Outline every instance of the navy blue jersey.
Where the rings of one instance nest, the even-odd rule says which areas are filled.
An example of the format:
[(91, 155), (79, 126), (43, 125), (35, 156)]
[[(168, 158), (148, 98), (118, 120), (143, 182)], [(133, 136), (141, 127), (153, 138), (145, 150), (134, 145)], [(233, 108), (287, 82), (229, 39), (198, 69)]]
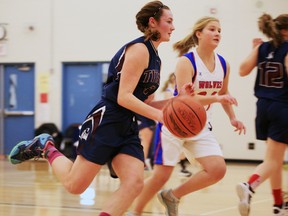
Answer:
[(130, 155), (142, 161), (144, 161), (143, 147), (139, 138), (139, 131), (136, 118), (134, 112), (119, 105), (117, 102), (119, 84), (121, 77), (121, 72), (124, 60), (125, 60), (125, 52), (128, 46), (137, 43), (144, 43), (149, 52), (149, 65), (143, 72), (133, 94), (143, 102), (150, 94), (154, 93), (159, 86), (161, 62), (156, 50), (150, 40), (144, 42), (144, 37), (140, 37), (128, 43), (121, 48), (112, 59), (109, 67), (108, 78), (104, 88), (103, 94), (101, 99), (90, 112), (87, 116), (81, 127), (79, 142), (77, 153), (80, 154), (89, 161), (102, 165), (112, 160), (112, 158), (121, 153)]
[(111, 101), (117, 102), (117, 98), (119, 85), (123, 63), (125, 58), (125, 52), (128, 46), (137, 43), (143, 43), (147, 48), (149, 52), (150, 57), (148, 66), (143, 72), (138, 83), (134, 93), (135, 96), (142, 101), (144, 101), (150, 95), (156, 91), (159, 86), (160, 80), (160, 73), (161, 61), (158, 55), (157, 51), (150, 40), (144, 41), (144, 37), (140, 37), (123, 46), (115, 55), (112, 59), (109, 68), (107, 81), (104, 87), (103, 98), (107, 99)]
[(256, 98), (264, 98), (286, 103), (288, 102), (288, 82), (287, 73), (284, 62), (285, 57), (288, 52), (288, 42), (284, 42), (280, 47), (274, 48), (271, 42), (266, 42), (261, 44), (258, 51), (257, 72), (257, 76), (254, 89)]

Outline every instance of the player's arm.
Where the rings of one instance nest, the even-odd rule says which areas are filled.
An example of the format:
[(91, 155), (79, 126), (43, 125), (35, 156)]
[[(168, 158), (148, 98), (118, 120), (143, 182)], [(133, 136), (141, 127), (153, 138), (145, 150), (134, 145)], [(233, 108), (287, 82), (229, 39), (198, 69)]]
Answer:
[(194, 70), (191, 62), (187, 57), (183, 56), (179, 58), (177, 63), (176, 66), (175, 71), (176, 83), (179, 94), (184, 93), (182, 88), (186, 85), (185, 84), (193, 82), (192, 81), (192, 79), (194, 74)]
[(150, 106), (151, 106), (157, 109), (161, 109), (165, 106), (169, 99), (159, 100), (155, 101), (154, 99), (154, 97), (155, 99), (154, 94), (151, 94), (144, 102)]
[[(243, 131), (244, 134), (246, 134), (246, 128), (242, 122), (238, 120), (237, 120), (232, 104), (225, 103), (221, 103), (222, 106), (225, 112), (228, 116), (232, 126), (234, 126), (236, 132), (237, 131), (240, 135)], [(218, 93), (219, 96), (230, 96), (230, 94), (228, 88), (229, 79), (230, 73), (230, 66), (228, 62), (227, 65), (227, 70), (226, 75), (223, 81), (223, 85), (222, 88)], [(236, 100), (235, 98), (236, 104), (237, 105), (238, 105)]]
[(239, 71), (239, 75), (242, 76), (246, 76), (250, 74), (252, 70), (256, 67), (257, 63), (258, 53), (259, 45), (253, 48), (253, 49), (243, 62), (240, 64)]
[(151, 119), (163, 122), (163, 116), (161, 111), (143, 102), (133, 95), (133, 93), (139, 81), (144, 69), (148, 67), (149, 57), (149, 53), (147, 48), (144, 44), (140, 43), (136, 43), (128, 47), (125, 54), (125, 60), (121, 71), (120, 82), (117, 100), (118, 104), (139, 114)]
[[(227, 69), (225, 77), (223, 81), (223, 84), (221, 89), (218, 93), (218, 95), (230, 95), (228, 88), (229, 79), (230, 73), (230, 65), (227, 61), (226, 63), (227, 65)], [(233, 109), (231, 105), (229, 104), (222, 104), (222, 106), (228, 116), (230, 120), (236, 119), (236, 117)]]

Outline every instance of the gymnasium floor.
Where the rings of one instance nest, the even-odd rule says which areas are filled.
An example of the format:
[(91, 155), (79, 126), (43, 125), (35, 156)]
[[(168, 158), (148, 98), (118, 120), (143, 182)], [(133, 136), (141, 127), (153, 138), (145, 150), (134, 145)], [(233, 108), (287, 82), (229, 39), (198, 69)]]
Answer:
[[(110, 178), (107, 168), (103, 167), (100, 174), (95, 178), (90, 187), (82, 196), (68, 194), (56, 179), (46, 161), (29, 161), (16, 166), (11, 164), (3, 157), (0, 161), (0, 216), (77, 216), (81, 215), (90, 216), (96, 216), (99, 212), (103, 201), (118, 187), (119, 180)], [(256, 165), (254, 164), (245, 164), (227, 163), (228, 168), (227, 173), (224, 179), (218, 183), (205, 189), (185, 197), (181, 201), (179, 211), (179, 216), (238, 216), (237, 203), (238, 199), (235, 192), (235, 184), (246, 179)], [(267, 181), (259, 187), (252, 201), (252, 205), (251, 216), (271, 216), (271, 211), (272, 199), (269, 188), (269, 182)], [(164, 215), (164, 210), (155, 197), (146, 208), (143, 216), (157, 216)], [(167, 188), (179, 184), (187, 178), (181, 177), (178, 174), (180, 168), (176, 167), (172, 177), (166, 186)], [(287, 192), (288, 171), (284, 171), (284, 188)], [(188, 167), (191, 172), (196, 172), (198, 168), (195, 164)], [(145, 171), (146, 176), (150, 175), (149, 171)]]

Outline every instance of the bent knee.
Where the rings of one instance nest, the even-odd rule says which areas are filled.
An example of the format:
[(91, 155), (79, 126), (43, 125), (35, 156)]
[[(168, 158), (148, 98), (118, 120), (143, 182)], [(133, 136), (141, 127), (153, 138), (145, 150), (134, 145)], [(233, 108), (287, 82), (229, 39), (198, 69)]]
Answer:
[(87, 188), (82, 186), (80, 183), (80, 185), (69, 183), (64, 183), (64, 186), (67, 191), (72, 194), (77, 195), (82, 194)]
[(209, 174), (213, 181), (216, 182), (220, 181), (225, 175), (226, 173), (226, 166), (220, 166), (218, 167), (216, 169), (216, 167), (210, 170)]
[(122, 182), (121, 185), (122, 187), (126, 187), (129, 192), (131, 195), (136, 197), (137, 196), (140, 194), (144, 186), (144, 182), (143, 178), (139, 178), (135, 177), (136, 178), (131, 178), (128, 180)]

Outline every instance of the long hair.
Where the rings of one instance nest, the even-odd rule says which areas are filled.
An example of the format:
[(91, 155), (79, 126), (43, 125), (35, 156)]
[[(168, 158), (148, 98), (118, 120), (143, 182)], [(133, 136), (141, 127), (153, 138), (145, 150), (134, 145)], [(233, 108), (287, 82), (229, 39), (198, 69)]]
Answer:
[(216, 21), (219, 22), (219, 20), (217, 18), (208, 16), (205, 16), (197, 21), (194, 26), (191, 33), (189, 34), (181, 40), (177, 42), (173, 45), (173, 49), (178, 52), (178, 56), (181, 56), (189, 51), (191, 48), (196, 46), (199, 42), (197, 37), (196, 34), (199, 30), (201, 32), (207, 25), (208, 23), (212, 21)]
[(281, 30), (288, 30), (288, 14), (283, 14), (274, 19), (269, 14), (265, 13), (259, 17), (258, 22), (258, 26), (260, 31), (269, 38), (271, 39), (274, 46), (274, 47), (278, 47), (279, 46), (283, 43), (284, 39), (281, 33)]
[(176, 83), (175, 82), (175, 75), (172, 71), (172, 74), (171, 72), (168, 78), (165, 82), (162, 88), (162, 92), (165, 92), (169, 85), (170, 84)]

